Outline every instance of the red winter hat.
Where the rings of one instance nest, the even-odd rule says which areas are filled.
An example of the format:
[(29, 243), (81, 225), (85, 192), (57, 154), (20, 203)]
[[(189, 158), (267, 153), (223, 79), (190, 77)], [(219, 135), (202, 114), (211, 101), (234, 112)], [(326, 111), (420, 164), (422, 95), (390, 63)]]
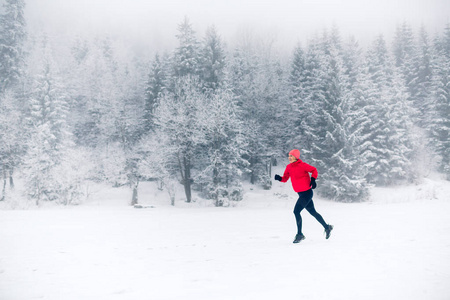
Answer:
[(300, 151), (298, 149), (294, 149), (290, 151), (289, 154), (289, 155), (293, 155), (298, 161), (300, 158)]

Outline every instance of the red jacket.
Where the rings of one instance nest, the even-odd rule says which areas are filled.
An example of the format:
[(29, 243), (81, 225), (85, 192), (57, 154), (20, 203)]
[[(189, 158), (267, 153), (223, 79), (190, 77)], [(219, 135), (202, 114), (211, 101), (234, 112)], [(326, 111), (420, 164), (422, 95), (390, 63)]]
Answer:
[(283, 176), (281, 182), (286, 182), (290, 177), (292, 185), (295, 192), (301, 192), (309, 190), (311, 187), (311, 181), (309, 173), (313, 173), (311, 176), (317, 179), (318, 173), (315, 167), (303, 162), (302, 160), (296, 160), (298, 161), (288, 164), (286, 168)]

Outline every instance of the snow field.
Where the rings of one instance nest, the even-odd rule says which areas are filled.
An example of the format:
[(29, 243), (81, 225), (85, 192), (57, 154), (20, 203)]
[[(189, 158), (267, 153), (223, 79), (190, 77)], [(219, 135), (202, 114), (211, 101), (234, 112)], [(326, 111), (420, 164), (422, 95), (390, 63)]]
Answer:
[[(159, 204), (153, 209), (134, 209), (110, 198), (113, 194), (122, 199), (127, 190), (108, 190), (106, 194), (96, 193), (97, 202), (77, 207), (31, 210), (0, 210), (0, 299), (14, 300), (37, 299), (216, 299), (342, 299), (448, 299), (450, 295), (450, 241), (448, 217), (450, 201), (437, 192), (436, 199), (407, 200), (418, 187), (399, 189), (378, 189), (373, 195), (384, 196), (384, 200), (355, 204), (345, 204), (315, 199), (316, 208), (328, 222), (335, 225), (331, 238), (325, 241), (322, 227), (306, 212), (302, 212), (306, 239), (297, 245), (291, 244), (295, 234), (295, 223), (292, 211), (296, 196), (284, 184), (269, 191), (258, 190), (248, 191), (243, 202), (232, 208), (213, 208), (201, 203), (171, 207), (156, 199), (146, 199), (144, 195), (153, 195), (149, 186), (143, 187), (142, 200)], [(432, 182), (419, 187), (424, 190), (437, 183)], [(439, 185), (437, 190), (448, 191), (448, 186)], [(106, 205), (108, 199), (117, 205)]]

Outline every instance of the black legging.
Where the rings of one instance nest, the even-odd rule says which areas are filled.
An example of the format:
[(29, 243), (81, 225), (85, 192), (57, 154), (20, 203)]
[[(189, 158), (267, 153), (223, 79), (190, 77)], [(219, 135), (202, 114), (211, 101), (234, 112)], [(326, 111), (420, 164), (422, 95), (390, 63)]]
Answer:
[(322, 224), (322, 226), (327, 230), (328, 226), (321, 215), (315, 210), (314, 205), (312, 198), (313, 196), (313, 192), (311, 188), (310, 190), (302, 192), (299, 192), (299, 197), (293, 211), (295, 216), (298, 230), (298, 234), (302, 234), (302, 219), (300, 214), (303, 209), (305, 208), (312, 216), (316, 218), (318, 222)]

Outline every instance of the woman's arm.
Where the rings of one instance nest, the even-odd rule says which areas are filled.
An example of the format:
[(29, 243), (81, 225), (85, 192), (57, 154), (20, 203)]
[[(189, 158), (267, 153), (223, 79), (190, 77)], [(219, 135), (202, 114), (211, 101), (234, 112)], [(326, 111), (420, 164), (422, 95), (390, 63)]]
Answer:
[(318, 173), (317, 169), (313, 166), (310, 165), (306, 163), (304, 163), (305, 169), (308, 173), (312, 173), (311, 176), (312, 177), (316, 179), (317, 179), (318, 175)]

